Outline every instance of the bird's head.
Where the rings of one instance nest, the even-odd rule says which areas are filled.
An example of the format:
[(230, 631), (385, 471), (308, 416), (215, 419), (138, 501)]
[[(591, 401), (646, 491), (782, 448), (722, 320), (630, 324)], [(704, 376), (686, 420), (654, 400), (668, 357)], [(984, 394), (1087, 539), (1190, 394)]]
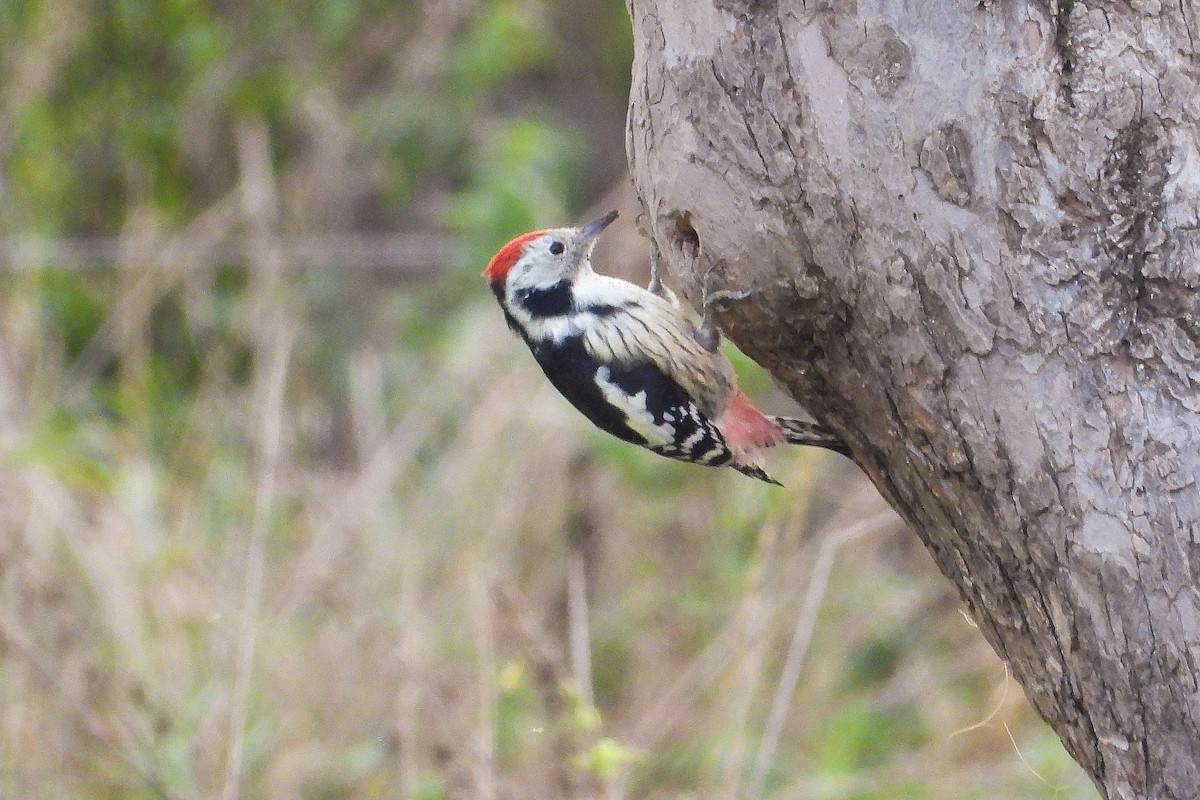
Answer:
[(580, 227), (542, 230), (523, 234), (506, 243), (490, 261), (482, 274), (499, 298), (516, 289), (535, 289), (551, 286), (565, 280), (572, 282), (581, 270), (590, 269), (590, 256), (599, 233), (618, 217), (617, 211), (613, 211), (600, 219)]

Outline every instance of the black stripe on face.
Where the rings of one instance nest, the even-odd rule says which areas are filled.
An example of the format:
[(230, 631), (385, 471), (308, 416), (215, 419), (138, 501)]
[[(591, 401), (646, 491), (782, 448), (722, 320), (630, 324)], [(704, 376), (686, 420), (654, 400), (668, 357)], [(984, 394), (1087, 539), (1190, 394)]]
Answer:
[(525, 334), (524, 330), (518, 321), (513, 317), (508, 308), (503, 305), (501, 305), (502, 312), (509, 329), (521, 336), (525, 339)]
[(518, 290), (515, 294), (514, 301), (518, 304), (534, 319), (541, 319), (566, 315), (572, 311), (574, 299), (570, 284), (566, 281), (560, 281), (548, 287)]

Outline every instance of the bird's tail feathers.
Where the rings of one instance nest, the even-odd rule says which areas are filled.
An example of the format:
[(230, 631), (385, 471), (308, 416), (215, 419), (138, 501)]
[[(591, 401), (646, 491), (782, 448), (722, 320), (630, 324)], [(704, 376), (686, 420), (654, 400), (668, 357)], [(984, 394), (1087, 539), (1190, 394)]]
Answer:
[(760, 467), (756, 465), (739, 463), (734, 462), (730, 464), (736, 470), (750, 477), (778, 486), (784, 485), (773, 478)]
[(792, 444), (821, 447), (847, 456), (851, 455), (849, 449), (841, 439), (835, 434), (817, 423), (788, 417), (770, 416), (769, 419), (778, 426), (783, 433), (787, 442)]

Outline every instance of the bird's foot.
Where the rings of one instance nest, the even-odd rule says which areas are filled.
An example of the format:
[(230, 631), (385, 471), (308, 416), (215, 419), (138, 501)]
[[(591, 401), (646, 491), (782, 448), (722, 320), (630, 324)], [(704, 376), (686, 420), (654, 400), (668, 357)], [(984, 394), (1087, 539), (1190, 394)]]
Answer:
[(661, 255), (658, 247), (651, 238), (652, 253), (651, 251), (650, 278), (647, 288), (648, 291), (670, 302), (674, 307), (678, 308), (680, 304), (674, 292), (662, 282), (660, 265)]
[(728, 289), (718, 290), (711, 290), (707, 287), (717, 263), (707, 271), (705, 278), (705, 292), (702, 301), (702, 319), (694, 338), (700, 345), (710, 352), (716, 352), (720, 345), (722, 335), (712, 314), (714, 306), (746, 299), (754, 294), (756, 290), (752, 288), (741, 290)]

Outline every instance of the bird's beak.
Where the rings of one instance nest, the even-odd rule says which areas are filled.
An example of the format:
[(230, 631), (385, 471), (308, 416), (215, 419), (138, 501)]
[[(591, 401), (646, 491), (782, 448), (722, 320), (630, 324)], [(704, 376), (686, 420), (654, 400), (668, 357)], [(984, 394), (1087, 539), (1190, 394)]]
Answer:
[(588, 241), (595, 237), (618, 217), (618, 212), (615, 210), (601, 218), (584, 226), (580, 234), (581, 241)]

